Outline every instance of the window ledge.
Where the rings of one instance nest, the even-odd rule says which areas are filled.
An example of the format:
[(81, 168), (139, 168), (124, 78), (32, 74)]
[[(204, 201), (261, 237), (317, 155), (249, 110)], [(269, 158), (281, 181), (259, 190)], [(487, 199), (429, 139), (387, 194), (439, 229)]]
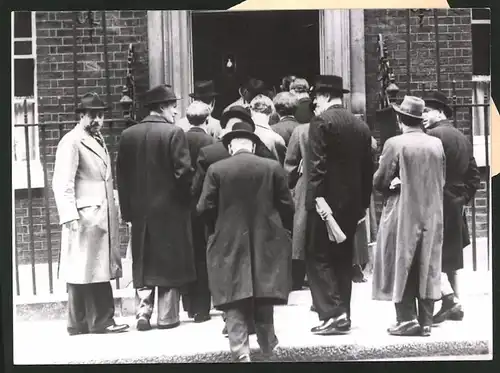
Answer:
[[(20, 162), (13, 162), (12, 175), (12, 183), (13, 189), (17, 190), (24, 189), (28, 189), (27, 174), (27, 161), (22, 161)], [(30, 161), (31, 188), (44, 188), (44, 177), (43, 168), (40, 160), (35, 159)]]

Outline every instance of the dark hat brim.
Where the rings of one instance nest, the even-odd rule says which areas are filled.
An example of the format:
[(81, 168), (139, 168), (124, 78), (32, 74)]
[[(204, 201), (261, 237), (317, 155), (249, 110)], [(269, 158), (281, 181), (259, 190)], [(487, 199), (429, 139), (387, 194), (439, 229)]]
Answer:
[(180, 98), (174, 97), (171, 98), (159, 100), (155, 100), (146, 102), (142, 105), (147, 106), (154, 104), (166, 103), (170, 102), (174, 102), (180, 100)]
[(94, 110), (95, 111), (101, 110), (105, 111), (109, 109), (109, 107), (107, 106), (102, 106), (86, 107), (82, 107), (80, 106), (75, 109), (76, 114), (77, 113), (81, 113), (82, 112)]
[(340, 89), (335, 88), (331, 88), (327, 86), (321, 86), (317, 87), (313, 87), (311, 91), (312, 91), (312, 93), (320, 92), (331, 93), (341, 93), (345, 94), (350, 93), (350, 90), (344, 88)]
[(413, 118), (418, 119), (424, 120), (423, 116), (418, 116), (405, 112), (401, 110), (399, 105), (393, 104), (392, 105), (393, 108), (398, 114)]
[(191, 93), (188, 95), (192, 98), (197, 99), (195, 98), (200, 98), (215, 97), (220, 95), (220, 93), (216, 92), (207, 92), (209, 93), (198, 94), (194, 93)]
[(230, 119), (235, 118), (236, 118), (249, 123), (253, 125), (254, 129), (255, 128), (255, 124), (253, 120), (250, 115), (246, 115), (246, 114), (240, 111), (233, 111), (230, 108), (221, 115), (220, 122), (224, 123), (224, 127)]
[(227, 149), (231, 141), (236, 138), (244, 138), (248, 139), (252, 141), (256, 144), (260, 143), (260, 139), (255, 133), (244, 130), (236, 130), (229, 132), (223, 136), (222, 141), (225, 148)]
[(453, 111), (451, 107), (447, 104), (437, 99), (433, 98), (425, 98), (424, 101), (426, 105), (431, 104), (439, 107), (443, 109), (444, 112), (447, 117), (451, 117), (453, 115)]

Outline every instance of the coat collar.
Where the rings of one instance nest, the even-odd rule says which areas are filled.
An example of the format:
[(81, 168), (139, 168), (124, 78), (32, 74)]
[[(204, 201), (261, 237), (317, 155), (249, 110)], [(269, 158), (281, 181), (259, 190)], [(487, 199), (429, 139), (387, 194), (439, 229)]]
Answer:
[(439, 127), (454, 127), (451, 119), (445, 119), (440, 121), (439, 121), (426, 128), (426, 130), (430, 130)]
[(103, 161), (104, 164), (103, 177), (106, 177), (106, 171), (110, 161), (109, 156), (105, 147), (106, 146), (104, 143), (104, 147), (100, 145), (94, 137), (89, 134), (84, 130), (79, 128), (78, 130), (80, 138), (81, 143), (90, 150)]
[(142, 120), (142, 122), (158, 122), (169, 123), (165, 118), (159, 115), (152, 114), (154, 115), (149, 115)]
[(208, 133), (204, 127), (200, 126), (191, 126), (189, 130), (187, 131), (190, 132), (199, 133), (203, 133), (207, 134)]
[(235, 154), (234, 152), (233, 156), (243, 154), (253, 154), (253, 153), (245, 149), (242, 149), (238, 150)]
[(296, 118), (292, 115), (289, 115), (282, 117), (279, 122), (286, 122), (290, 121), (297, 122)]
[(420, 127), (405, 127), (403, 131), (403, 134), (414, 133), (424, 133), (424, 130)]

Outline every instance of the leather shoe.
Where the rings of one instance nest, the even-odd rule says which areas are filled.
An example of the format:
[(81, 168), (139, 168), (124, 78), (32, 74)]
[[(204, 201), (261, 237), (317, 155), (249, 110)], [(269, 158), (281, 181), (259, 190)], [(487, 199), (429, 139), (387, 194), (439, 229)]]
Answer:
[(163, 329), (161, 330), (168, 329), (172, 329), (178, 327), (180, 325), (180, 321), (170, 324), (162, 325), (161, 324), (157, 326), (158, 328), (159, 329)]
[(311, 329), (311, 332), (315, 334), (322, 335), (337, 334), (341, 334), (350, 331), (350, 321), (347, 317), (347, 313), (343, 313), (337, 317), (325, 320), (322, 324)]
[(194, 317), (194, 322), (196, 323), (200, 323), (208, 321), (212, 318), (211, 317), (209, 314), (195, 314)]
[(136, 327), (138, 331), (146, 331), (151, 329), (151, 325), (149, 320), (145, 317), (139, 317), (138, 321), (137, 322), (137, 327)]
[(237, 360), (238, 363), (250, 363), (251, 361), (250, 356), (248, 354), (244, 354), (240, 356), (239, 357)]
[(388, 328), (388, 333), (395, 336), (414, 336), (420, 334), (421, 330), (420, 326), (417, 320), (412, 320), (410, 321), (400, 322), (395, 325), (392, 327)]
[(118, 333), (125, 332), (129, 327), (129, 325), (125, 324), (114, 324), (105, 328), (94, 332), (94, 334), (105, 334)]
[(78, 335), (87, 334), (90, 332), (86, 329), (77, 330), (71, 329), (73, 330), (68, 330), (68, 334), (71, 336)]
[(464, 317), (464, 313), (462, 307), (459, 303), (445, 304), (443, 303), (442, 307), (438, 312), (433, 318), (433, 324), (439, 324), (447, 320), (461, 321)]
[(276, 335), (275, 334), (273, 340), (271, 343), (268, 347), (269, 348), (263, 348), (261, 347), (263, 357), (266, 358), (270, 358), (273, 354), (273, 352), (279, 343), (278, 339)]
[(426, 337), (431, 336), (431, 326), (422, 326), (421, 328), (420, 335)]

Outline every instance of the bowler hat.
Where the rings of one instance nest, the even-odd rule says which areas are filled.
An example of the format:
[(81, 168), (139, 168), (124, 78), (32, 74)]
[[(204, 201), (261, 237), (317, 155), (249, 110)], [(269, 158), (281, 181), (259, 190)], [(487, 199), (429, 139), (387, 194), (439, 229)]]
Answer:
[(261, 80), (253, 78), (250, 78), (246, 84), (241, 88), (240, 89), (240, 94), (245, 95), (245, 94), (249, 94), (252, 98), (260, 94), (266, 94), (268, 89), (267, 88), (266, 84)]
[(151, 89), (145, 93), (142, 97), (142, 104), (145, 106), (153, 104), (170, 102), (179, 100), (173, 91), (171, 86), (166, 84), (162, 84), (164, 85), (159, 85)]
[(250, 140), (257, 144), (260, 143), (260, 139), (254, 132), (254, 126), (247, 122), (238, 122), (233, 125), (232, 131), (225, 134), (222, 139), (223, 145), (227, 148), (231, 141), (236, 138), (245, 138)]
[(87, 110), (107, 110), (108, 108), (104, 102), (100, 99), (99, 95), (95, 92), (88, 92), (82, 96), (80, 104), (74, 109), (77, 113), (86, 111)]
[(316, 78), (315, 83), (313, 87), (313, 92), (344, 93), (348, 93), (351, 92), (343, 87), (343, 81), (342, 77), (334, 75), (318, 75)]
[(194, 88), (194, 92), (189, 94), (189, 96), (195, 99), (200, 98), (214, 97), (219, 95), (219, 93), (215, 92), (215, 89), (213, 80), (209, 80), (207, 81), (201, 81), (195, 82)]
[(408, 96), (406, 95), (403, 100), (402, 104), (398, 106), (398, 105), (394, 104), (392, 105), (395, 111), (399, 114), (418, 119), (423, 119), (422, 115), (425, 107), (425, 102), (420, 98), (413, 96)]
[(222, 128), (225, 128), (229, 120), (233, 118), (237, 118), (243, 121), (248, 123), (253, 126), (253, 129), (255, 129), (255, 124), (251, 117), (251, 113), (249, 109), (242, 106), (236, 105), (231, 107), (221, 115), (220, 124)]
[(447, 96), (443, 93), (439, 91), (431, 91), (425, 98), (424, 96), (424, 101), (427, 106), (436, 107), (442, 109), (446, 116), (449, 118), (451, 117), (453, 112), (452, 111), (451, 107), (449, 106), (449, 102)]

